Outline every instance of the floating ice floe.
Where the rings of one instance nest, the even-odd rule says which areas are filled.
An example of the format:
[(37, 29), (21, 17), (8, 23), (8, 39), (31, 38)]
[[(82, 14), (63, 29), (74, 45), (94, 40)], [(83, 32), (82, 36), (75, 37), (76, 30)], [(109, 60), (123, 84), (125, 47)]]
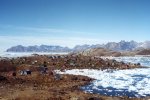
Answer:
[(22, 57), (26, 57), (31, 56), (35, 54), (42, 55), (53, 55), (57, 54), (61, 55), (68, 54), (67, 52), (61, 52), (63, 53), (59, 52), (0, 52), (0, 57), (3, 58), (5, 57), (10, 58)]
[(114, 59), (120, 62), (122, 61), (126, 63), (139, 63), (144, 66), (150, 67), (150, 56), (137, 56), (133, 57), (102, 57), (100, 58), (106, 59), (106, 58), (110, 59)]
[[(116, 96), (120, 95), (121, 96), (141, 97), (143, 96), (150, 95), (150, 68), (145, 69), (144, 67), (143, 69), (139, 69), (125, 70), (121, 70), (115, 71), (112, 73), (110, 73), (104, 70), (105, 71), (98, 70), (84, 69), (80, 70), (78, 69), (68, 70), (64, 72), (57, 72), (61, 74), (68, 74), (79, 75), (88, 76), (88, 77), (96, 79), (96, 80), (89, 85), (81, 88), (84, 90), (88, 92), (88, 91), (92, 91), (92, 93), (99, 93), (105, 95), (109, 95)], [(146, 77), (143, 77), (144, 76)]]
[[(115, 96), (120, 96), (137, 97), (141, 97), (150, 96), (150, 68), (137, 68), (135, 69), (117, 70), (112, 71), (114, 72), (110, 72), (106, 70), (101, 70), (83, 69), (79, 69), (67, 70), (64, 72), (56, 71), (61, 74), (66, 74), (81, 75), (96, 79), (89, 85), (80, 88), (87, 92), (92, 93), (98, 93), (102, 95)], [(130, 61), (134, 63), (141, 63), (142, 61), (142, 65), (145, 65), (150, 66), (150, 58), (148, 57), (143, 57), (145, 58), (139, 57), (124, 57), (120, 57), (115, 59), (122, 61), (126, 60), (126, 62), (130, 62)]]

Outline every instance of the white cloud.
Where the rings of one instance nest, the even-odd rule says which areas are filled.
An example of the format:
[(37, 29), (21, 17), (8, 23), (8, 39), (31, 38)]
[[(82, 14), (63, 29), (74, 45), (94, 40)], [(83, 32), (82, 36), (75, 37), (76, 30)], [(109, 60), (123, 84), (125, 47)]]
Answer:
[[(58, 29), (44, 28), (26, 27), (17, 26), (9, 25), (4, 26), (0, 25), (0, 29), (1, 28), (11, 31), (9, 32), (13, 32), (10, 34), (7, 34), (2, 36), (2, 34), (0, 37), (0, 51), (3, 51), (12, 46), (18, 45), (22, 45), (26, 46), (31, 45), (39, 45), (43, 44), (48, 45), (58, 45), (63, 46), (74, 47), (75, 45), (90, 44), (98, 44), (107, 42), (113, 40), (107, 37), (105, 38), (101, 38), (105, 36), (102, 36), (96, 33), (81, 32), (77, 31), (69, 30)], [(14, 31), (15, 34), (13, 34)], [(18, 32), (17, 34), (15, 33)], [(23, 33), (25, 34), (20, 34)], [(95, 36), (96, 35), (98, 36)]]
[[(36, 34), (41, 35), (50, 35), (51, 33), (51, 36), (54, 32), (54, 35), (58, 35), (56, 34), (63, 35), (74, 35), (72, 34), (76, 35), (80, 35), (85, 34), (83, 35), (90, 34), (98, 34), (96, 33), (92, 33), (77, 31), (72, 30), (60, 29), (56, 29), (48, 27), (28, 27), (20, 26), (6, 25), (0, 25), (0, 28), (7, 29), (5, 30), (10, 29), (8, 30), (12, 31), (12, 35), (14, 31), (16, 34), (16, 32), (25, 33), (28, 35), (30, 34), (31, 35), (38, 35)], [(18, 35), (20, 35), (19, 33)]]
[(76, 45), (89, 44), (94, 44), (103, 43), (104, 41), (96, 39), (75, 37), (74, 38), (72, 37), (65, 37), (67, 38), (59, 37), (44, 37), (36, 36), (38, 37), (28, 36), (23, 37), (21, 36), (0, 36), (0, 42), (1, 48), (0, 46), (1, 51), (3, 51), (12, 46), (19, 45), (29, 46), (30, 45), (39, 45), (43, 44), (50, 45), (54, 45), (67, 46), (72, 48), (73, 47)]

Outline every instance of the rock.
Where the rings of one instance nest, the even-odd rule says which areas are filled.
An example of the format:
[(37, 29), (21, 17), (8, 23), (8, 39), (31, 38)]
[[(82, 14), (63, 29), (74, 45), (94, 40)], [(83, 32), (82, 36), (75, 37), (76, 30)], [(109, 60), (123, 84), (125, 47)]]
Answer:
[(80, 98), (78, 97), (71, 97), (70, 100), (80, 100)]
[(78, 80), (78, 78), (76, 77), (72, 77), (72, 80)]
[(8, 79), (7, 78), (3, 76), (0, 76), (0, 81), (4, 81)]
[(103, 100), (100, 98), (95, 97), (92, 97), (88, 98), (88, 100)]

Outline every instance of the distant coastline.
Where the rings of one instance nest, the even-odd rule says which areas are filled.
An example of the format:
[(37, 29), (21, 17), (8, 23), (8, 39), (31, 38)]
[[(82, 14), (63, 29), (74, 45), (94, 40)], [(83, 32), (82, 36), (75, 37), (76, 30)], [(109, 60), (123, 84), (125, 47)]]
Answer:
[(105, 44), (96, 44), (90, 45), (86, 44), (82, 45), (77, 45), (73, 48), (65, 47), (57, 45), (41, 45), (27, 46), (19, 45), (11, 47), (6, 50), (8, 52), (74, 52), (83, 51), (89, 49), (98, 48), (102, 48), (110, 50), (122, 52), (123, 51), (131, 51), (145, 49), (149, 49), (150, 47), (150, 41), (141, 42), (137, 42), (132, 40), (133, 41), (128, 41), (122, 40), (119, 42), (109, 42)]
[(55, 54), (61, 55), (65, 55), (69, 53), (67, 52), (0, 52), (0, 57), (5, 58), (3, 57), (11, 58), (20, 57), (27, 56), (25, 57), (31, 56), (36, 54), (39, 55), (57, 55)]

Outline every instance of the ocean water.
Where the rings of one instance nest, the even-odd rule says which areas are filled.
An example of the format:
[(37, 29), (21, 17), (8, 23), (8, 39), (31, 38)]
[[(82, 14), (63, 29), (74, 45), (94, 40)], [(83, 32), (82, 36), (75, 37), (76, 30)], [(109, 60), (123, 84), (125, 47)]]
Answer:
[(126, 63), (130, 63), (128, 62), (133, 63), (139, 63), (143, 66), (150, 67), (150, 56), (137, 56), (133, 57), (101, 57), (104, 59), (108, 58), (109, 59), (114, 59), (120, 62), (122, 61)]
[(121, 70), (115, 70), (111, 71), (105, 70), (92, 70), (86, 69), (78, 70), (80, 69), (67, 70), (64, 72), (57, 71), (58, 73), (63, 74), (67, 74), (82, 75), (90, 77), (96, 79), (88, 85), (80, 88), (86, 92), (93, 93), (97, 93), (102, 95), (113, 96), (120, 96), (137, 97), (141, 97), (150, 96), (150, 57), (113, 57), (107, 58), (111, 59), (116, 59), (117, 61), (121, 61), (135, 63), (140, 63), (144, 66), (147, 66), (147, 68), (140, 68)]
[(0, 52), (0, 57), (3, 58), (5, 57), (10, 58), (20, 57), (27, 56), (32, 56), (33, 54), (44, 55), (48, 55), (61, 54), (59, 55), (65, 54), (69, 54), (66, 52), (61, 52), (63, 53), (59, 52), (61, 53), (55, 52)]

